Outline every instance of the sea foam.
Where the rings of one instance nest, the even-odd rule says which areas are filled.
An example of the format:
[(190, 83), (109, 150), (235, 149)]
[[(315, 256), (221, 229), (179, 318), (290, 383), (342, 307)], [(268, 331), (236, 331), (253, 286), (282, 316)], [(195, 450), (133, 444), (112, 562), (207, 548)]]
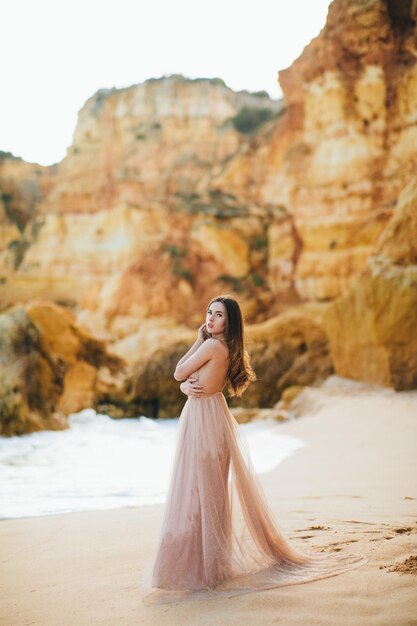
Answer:
[[(62, 431), (44, 431), (8, 438), (0, 436), (0, 519), (45, 515), (69, 512), (141, 506), (165, 502), (177, 437), (178, 418), (156, 420), (144, 417), (115, 420), (92, 409), (86, 409), (69, 416), (70, 429)], [(237, 426), (246, 440), (254, 469), (258, 474), (270, 471), (296, 450), (308, 444), (292, 436), (280, 434), (280, 424), (270, 418)]]

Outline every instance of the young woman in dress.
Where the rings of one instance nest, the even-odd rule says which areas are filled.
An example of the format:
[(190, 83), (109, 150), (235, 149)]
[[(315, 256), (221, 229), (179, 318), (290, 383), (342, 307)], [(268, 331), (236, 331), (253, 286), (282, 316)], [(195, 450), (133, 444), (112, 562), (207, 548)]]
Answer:
[(249, 456), (247, 444), (228, 406), (222, 390), (226, 384), (229, 396), (240, 396), (252, 381), (256, 380), (245, 345), (243, 320), (238, 302), (230, 294), (213, 298), (207, 307), (205, 323), (200, 326), (195, 343), (177, 364), (174, 375), (187, 399), (179, 419), (177, 444), (174, 457), (163, 522), (151, 562), (151, 578), (148, 571), (142, 579), (143, 587), (155, 589), (143, 599), (145, 603), (161, 603), (199, 598), (215, 598), (286, 585), (303, 583), (342, 573), (366, 563), (369, 559), (352, 553), (336, 553), (300, 552), (285, 537), (277, 525)]

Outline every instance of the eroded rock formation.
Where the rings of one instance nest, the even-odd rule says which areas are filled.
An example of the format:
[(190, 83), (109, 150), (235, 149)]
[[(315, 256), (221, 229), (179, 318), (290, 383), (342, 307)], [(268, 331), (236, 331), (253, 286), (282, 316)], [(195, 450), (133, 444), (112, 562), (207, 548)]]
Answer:
[[(270, 224), (269, 271), (276, 288), (282, 280), (294, 280), (298, 295), (308, 299), (330, 300), (348, 291), (353, 278), (366, 269), (368, 257), (375, 253), (378, 238), (391, 215), (399, 194), (417, 168), (417, 86), (416, 5), (412, 2), (371, 0), (366, 2), (338, 0), (330, 5), (326, 26), (288, 70), (278, 73), (287, 107), (280, 121), (246, 151), (231, 161), (216, 182), (221, 188), (264, 205), (271, 203), (281, 205), (291, 216), (298, 238), (290, 238), (288, 226), (282, 230), (278, 225)], [(256, 184), (251, 184), (255, 173)]]
[[(282, 103), (270, 100), (266, 93), (233, 92), (219, 79), (187, 80), (179, 75), (146, 82), (126, 89), (101, 90), (89, 99), (80, 111), (73, 144), (62, 162), (42, 175), (42, 195), (32, 221), (21, 234), (20, 255), (17, 263), (11, 245), (0, 255), (0, 276), (3, 282), (2, 299), (5, 304), (37, 297), (49, 298), (84, 310), (83, 321), (96, 331), (113, 334), (113, 326), (122, 315), (130, 327), (141, 318), (168, 316), (180, 323), (185, 319), (184, 308), (175, 305), (190, 297), (207, 300), (214, 290), (220, 291), (231, 284), (253, 303), (263, 284), (267, 257), (264, 236), (268, 215), (257, 206), (212, 188), (210, 181), (247, 142), (247, 138), (262, 122), (272, 123), (282, 109)], [(5, 166), (0, 171), (0, 185), (10, 185), (10, 173)], [(188, 316), (200, 309), (188, 302)]]
[(0, 315), (0, 434), (7, 435), (27, 433), (37, 430), (67, 428), (67, 414), (95, 404), (96, 396), (110, 391), (114, 394), (124, 386), (124, 379), (118, 377), (123, 371), (124, 361), (115, 355), (109, 354), (104, 343), (93, 337), (77, 326), (73, 313), (53, 303), (43, 302), (34, 302), (24, 307), (17, 307), (7, 313)]
[(0, 434), (5, 435), (19, 434), (46, 429), (62, 429), (67, 427), (66, 418), (56, 412), (56, 407), (63, 390), (64, 371), (62, 365), (51, 358), (44, 346), (38, 329), (23, 309), (18, 309), (8, 314), (0, 315)]
[(331, 342), (331, 353), (336, 373), (344, 376), (395, 387), (397, 389), (412, 389), (417, 387), (417, 178), (401, 193), (392, 217), (381, 237), (376, 255), (368, 261), (367, 272), (356, 281), (347, 295), (340, 298), (330, 306), (326, 316), (326, 326)]
[[(417, 82), (415, 5), (409, 2), (337, 0), (331, 4), (326, 26), (290, 68), (279, 73), (287, 107), (280, 117), (282, 106), (262, 94), (235, 93), (218, 80), (189, 80), (176, 76), (153, 80), (125, 89), (100, 90), (81, 108), (72, 146), (61, 163), (41, 175), (36, 215), (19, 238), (16, 232), (5, 233), (3, 245), (14, 238), (0, 260), (3, 300), (10, 303), (38, 295), (82, 308), (83, 322), (106, 336), (118, 336), (121, 318), (130, 330), (138, 319), (167, 316), (178, 322), (195, 323), (201, 308), (192, 303), (206, 301), (214, 292), (232, 290), (239, 294), (249, 321), (263, 320), (281, 310), (280, 304), (308, 299), (329, 301), (348, 291), (353, 279), (364, 271), (401, 191), (417, 167)], [(178, 304), (188, 299), (188, 313)], [(12, 180), (0, 173), (0, 182)]]
[[(67, 394), (54, 360), (45, 361), (41, 326), (45, 310), (32, 328), (32, 317), (13, 319), (12, 336), (30, 336), (40, 371), (47, 371), (53, 402), (44, 415), (73, 409), (69, 398), (80, 398), (75, 404), (101, 403), (120, 411), (144, 408), (151, 414), (171, 415), (183, 401), (169, 367), (179, 351), (188, 349), (189, 328), (200, 325), (206, 302), (219, 291), (237, 295), (253, 331), (262, 323), (271, 335), (253, 343), (253, 359), (269, 385), (255, 384), (246, 396), (248, 405), (273, 403), (287, 386), (312, 383), (332, 370), (323, 327), (330, 337), (332, 359), (337, 373), (407, 389), (417, 384), (415, 353), (416, 190), (411, 180), (417, 170), (417, 5), (409, 0), (334, 0), (325, 27), (290, 68), (279, 73), (286, 105), (271, 101), (266, 94), (235, 93), (218, 80), (165, 77), (120, 90), (100, 90), (81, 108), (72, 146), (62, 162), (46, 169), (0, 153), (0, 296), (2, 308), (41, 297), (71, 306), (79, 324), (113, 343), (115, 353), (127, 358), (130, 376), (120, 381), (109, 366), (96, 365), (87, 358), (67, 357), (67, 380), (79, 393)], [(322, 327), (306, 316), (315, 309), (328, 308)], [(286, 307), (302, 304), (302, 322), (287, 315)], [(31, 413), (32, 401), (27, 399), (23, 412)], [(34, 365), (26, 361), (21, 372)]]

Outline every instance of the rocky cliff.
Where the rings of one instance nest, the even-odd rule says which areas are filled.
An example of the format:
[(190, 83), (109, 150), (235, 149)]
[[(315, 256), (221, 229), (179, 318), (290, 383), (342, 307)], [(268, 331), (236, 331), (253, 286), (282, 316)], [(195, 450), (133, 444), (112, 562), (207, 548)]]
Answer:
[(399, 194), (417, 168), (417, 83), (416, 4), (405, 0), (369, 1), (336, 0), (330, 6), (326, 25), (318, 37), (311, 42), (290, 68), (278, 73), (287, 107), (280, 121), (246, 151), (231, 161), (216, 182), (223, 189), (265, 205), (269, 203), (281, 205), (290, 219), (269, 223), (269, 276), (272, 288), (281, 289), (292, 280), (300, 296), (310, 299), (330, 300), (346, 292), (354, 278), (366, 268), (368, 259), (376, 250), (378, 238), (391, 215)]
[[(244, 291), (259, 291), (266, 255), (254, 241), (263, 241), (267, 217), (258, 207), (212, 188), (211, 181), (238, 152), (260, 125), (270, 123), (279, 116), (283, 104), (270, 100), (266, 93), (233, 92), (219, 79), (187, 80), (179, 75), (146, 82), (126, 89), (101, 90), (89, 99), (79, 113), (73, 144), (62, 162), (43, 174), (39, 185), (41, 194), (33, 218), (20, 235), (20, 254), (17, 259), (11, 241), (19, 235), (14, 231), (5, 236), (5, 249), (0, 259), (0, 270), (3, 283), (2, 295), (5, 304), (38, 296), (56, 300), (89, 312), (91, 325), (104, 330), (117, 317), (130, 318), (131, 323), (139, 318), (169, 316), (177, 321), (185, 320), (185, 309), (176, 305), (192, 294), (206, 301), (212, 292), (234, 283)], [(0, 169), (0, 185), (10, 187), (12, 176), (8, 161)], [(191, 313), (201, 309), (191, 305)], [(251, 280), (251, 271), (259, 273)]]
[[(279, 73), (286, 109), (263, 94), (235, 93), (220, 80), (187, 80), (180, 76), (159, 78), (125, 89), (100, 90), (80, 110), (73, 143), (62, 163), (41, 175), (35, 216), (20, 234), (8, 221), (0, 264), (3, 302), (10, 303), (37, 295), (80, 307), (84, 323), (110, 337), (135, 327), (137, 319), (167, 316), (177, 322), (196, 323), (201, 308), (191, 303), (207, 300), (214, 292), (228, 290), (239, 294), (249, 321), (261, 320), (281, 310), (280, 303), (314, 300), (329, 301), (348, 291), (353, 279), (365, 270), (399, 195), (417, 166), (417, 68), (415, 46), (415, 9), (411, 2), (335, 0), (330, 7), (326, 26), (290, 68)], [(0, 166), (0, 184), (10, 184), (10, 172), (6, 175)], [(6, 190), (9, 205), (15, 196)]]
[[(306, 379), (310, 361), (294, 348), (286, 376), (279, 358), (284, 321), (290, 336), (295, 322), (284, 309), (298, 305), (304, 316), (320, 314), (331, 345), (332, 364), (328, 359), (326, 339), (318, 332), (313, 370), (318, 378), (334, 366), (337, 373), (403, 388), (417, 385), (416, 341), (415, 174), (417, 167), (417, 4), (409, 0), (334, 0), (325, 27), (289, 68), (278, 73), (285, 103), (271, 101), (265, 93), (232, 92), (220, 79), (187, 80), (181, 76), (163, 77), (124, 89), (100, 90), (81, 108), (72, 146), (62, 163), (46, 169), (0, 153), (0, 295), (3, 308), (38, 297), (73, 307), (77, 321), (102, 338), (110, 339), (117, 354), (129, 362), (128, 402), (159, 403), (157, 389), (168, 392), (166, 410), (178, 403), (178, 391), (164, 387), (160, 368), (155, 376), (155, 354), (171, 354), (169, 347), (201, 323), (203, 307), (214, 293), (227, 291), (238, 295), (248, 323), (278, 326), (280, 341), (274, 341), (267, 366), (259, 354), (259, 367), (270, 370), (277, 391)], [(112, 383), (110, 379), (93, 393), (97, 402), (124, 404), (122, 387)], [(254, 388), (252, 396), (263, 402), (274, 401), (261, 387), (257, 397)], [(142, 381), (152, 380), (152, 398), (144, 392)]]
[(369, 259), (366, 272), (356, 280), (347, 294), (334, 302), (326, 313), (326, 328), (331, 341), (331, 352), (336, 374), (402, 389), (413, 389), (417, 387), (417, 179), (413, 179), (401, 193), (391, 219), (381, 237), (375, 256)]

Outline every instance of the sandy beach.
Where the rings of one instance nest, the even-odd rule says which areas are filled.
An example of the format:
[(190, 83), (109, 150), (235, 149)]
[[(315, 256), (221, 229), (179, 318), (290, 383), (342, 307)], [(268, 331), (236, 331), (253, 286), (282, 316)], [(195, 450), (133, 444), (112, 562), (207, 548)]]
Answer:
[(162, 517), (163, 505), (0, 521), (1, 571), (0, 594), (0, 623), (9, 626), (134, 625), (242, 625), (281, 624), (285, 626), (316, 625), (411, 626), (417, 624), (417, 392), (396, 393), (391, 390), (358, 385), (350, 390), (336, 385), (320, 389), (309, 389), (299, 406), (303, 416), (280, 425), (282, 433), (296, 436), (309, 443), (272, 471), (261, 475), (261, 482), (281, 528), (300, 549), (315, 546), (329, 550), (345, 550), (366, 555), (370, 561), (358, 569), (327, 579), (255, 593), (220, 601), (192, 602), (183, 605), (143, 606), (139, 581)]

